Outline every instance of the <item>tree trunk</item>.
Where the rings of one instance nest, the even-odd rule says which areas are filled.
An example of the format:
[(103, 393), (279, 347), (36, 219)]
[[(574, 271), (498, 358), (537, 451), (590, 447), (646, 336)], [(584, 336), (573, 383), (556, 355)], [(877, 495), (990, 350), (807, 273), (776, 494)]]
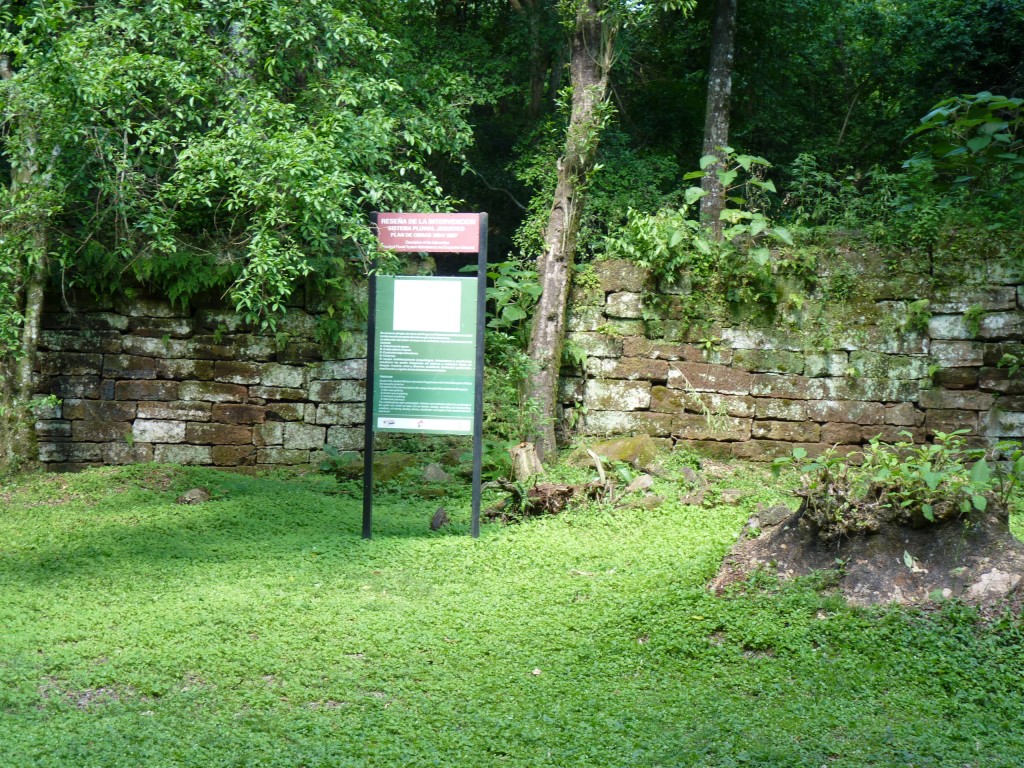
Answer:
[(546, 41), (545, 26), (550, 20), (546, 17), (550, 10), (550, 0), (511, 0), (511, 5), (514, 11), (524, 17), (526, 23), (530, 46), (529, 67), (529, 86), (527, 116), (532, 121), (545, 111), (549, 82), (548, 72), (551, 67), (552, 59), (550, 47)]
[(605, 118), (609, 73), (613, 58), (617, 26), (601, 19), (602, 1), (586, 0), (577, 12), (571, 50), (570, 69), (572, 92), (572, 106), (563, 155), (558, 164), (557, 185), (544, 236), (545, 250), (538, 260), (538, 271), (542, 293), (535, 312), (528, 353), (536, 369), (528, 393), (538, 406), (539, 420), (535, 442), (542, 459), (555, 449), (556, 400), (564, 330), (566, 306), (586, 179), (593, 168), (597, 146)]
[[(31, 417), (28, 406), (33, 394), (33, 375), (39, 343), (42, 310), (48, 271), (48, 236), (45, 210), (38, 210), (36, 206), (29, 206), (28, 219), (22, 224), (27, 230), (28, 257), (23, 268), (24, 279), (20, 289), (23, 294), (21, 302), (23, 321), (19, 350), (9, 353), (4, 361), (6, 372), (0, 374), (0, 405), (4, 406), (0, 434), (0, 465), (18, 465), (35, 459), (35, 443)], [(16, 128), (22, 132), (24, 141), (22, 154), (15, 162), (10, 185), (11, 197), (17, 202), (23, 196), (44, 190), (48, 183), (49, 173), (40, 173), (37, 135), (30, 118), (22, 118)], [(0, 54), (0, 78), (11, 81), (14, 77), (7, 54)]]
[(717, 155), (721, 160), (706, 167), (701, 187), (708, 193), (700, 200), (700, 217), (718, 241), (722, 238), (723, 223), (719, 217), (724, 207), (726, 191), (721, 184), (716, 173), (722, 168), (723, 148), (729, 145), (730, 108), (736, 20), (738, 0), (716, 0), (710, 55), (703, 148), (702, 156)]

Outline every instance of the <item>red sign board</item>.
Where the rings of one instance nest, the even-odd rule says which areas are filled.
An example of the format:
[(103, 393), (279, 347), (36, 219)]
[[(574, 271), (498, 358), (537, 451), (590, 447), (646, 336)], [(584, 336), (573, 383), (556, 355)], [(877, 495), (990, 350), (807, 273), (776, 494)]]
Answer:
[(477, 253), (480, 247), (479, 214), (455, 213), (382, 213), (377, 216), (378, 239), (382, 249), (400, 252)]

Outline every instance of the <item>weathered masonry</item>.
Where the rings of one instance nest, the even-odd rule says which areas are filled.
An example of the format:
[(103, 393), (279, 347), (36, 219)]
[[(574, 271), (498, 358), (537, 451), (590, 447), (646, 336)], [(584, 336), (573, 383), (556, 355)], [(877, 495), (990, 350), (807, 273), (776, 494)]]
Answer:
[[(1024, 370), (1016, 370), (1012, 360), (1024, 361), (1024, 264), (983, 264), (976, 280), (936, 281), (933, 275), (895, 271), (877, 255), (848, 253), (842, 259), (860, 296), (839, 322), (807, 311), (816, 298), (769, 325), (711, 320), (678, 319), (678, 305), (700, 288), (655, 286), (644, 271), (626, 262), (598, 262), (589, 281), (574, 289), (568, 339), (577, 365), (562, 372), (563, 430), (593, 435), (644, 433), (694, 445), (717, 454), (760, 460), (787, 453), (794, 447), (853, 446), (875, 436), (899, 440), (904, 430), (920, 440), (937, 430), (970, 429), (978, 441), (1024, 437)], [(316, 337), (316, 302), (292, 308), (275, 338), (249, 334), (232, 311), (206, 307), (184, 313), (157, 299), (137, 298), (65, 311), (54, 306), (45, 316), (37, 392), (55, 395), (61, 402), (41, 413), (36, 424), (40, 459), (55, 470), (152, 461), (232, 467), (316, 464), (326, 443), (346, 451), (361, 449), (366, 343), (358, 328), (335, 359), (323, 359)]]
[(323, 360), (315, 340), (316, 315), (301, 306), (292, 308), (274, 338), (246, 333), (234, 312), (205, 308), (186, 314), (157, 299), (132, 299), (112, 305), (46, 313), (39, 365), (40, 393), (55, 395), (61, 402), (42, 413), (36, 425), (40, 459), (54, 470), (78, 469), (88, 465), (137, 463), (150, 461), (232, 467), (310, 464), (320, 461), (325, 443), (347, 451), (361, 448), (366, 363), (365, 333), (355, 333), (339, 359)]
[(1013, 360), (1024, 360), (1024, 264), (982, 265), (984, 283), (938, 287), (932, 276), (894, 273), (877, 255), (847, 254), (846, 268), (853, 269), (862, 301), (838, 324), (779, 321), (769, 327), (672, 320), (673, 308), (680, 301), (680, 290), (658, 291), (645, 271), (628, 262), (597, 262), (593, 284), (575, 291), (568, 337), (576, 358), (585, 360), (573, 375), (563, 376), (561, 400), (576, 429), (592, 436), (643, 432), (690, 443), (719, 455), (763, 461), (790, 452), (795, 443), (814, 451), (830, 445), (855, 446), (879, 435), (884, 440), (907, 440), (907, 431), (919, 442), (935, 432), (969, 428), (978, 442), (1024, 437), (1024, 371), (1014, 371)]

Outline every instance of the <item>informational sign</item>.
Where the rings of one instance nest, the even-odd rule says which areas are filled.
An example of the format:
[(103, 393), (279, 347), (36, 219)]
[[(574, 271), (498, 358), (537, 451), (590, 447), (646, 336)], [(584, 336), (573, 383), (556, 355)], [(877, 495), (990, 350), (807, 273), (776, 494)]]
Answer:
[(382, 249), (400, 252), (478, 253), (480, 240), (479, 231), (480, 214), (453, 213), (379, 213), (377, 219), (377, 233)]
[(470, 535), (479, 537), (481, 504), (484, 340), (488, 214), (374, 213), (371, 222), (382, 250), (418, 253), (476, 253), (476, 277), (439, 277), (385, 276), (377, 274), (376, 262), (369, 276), (369, 297), (366, 418), (364, 429), (363, 514), (363, 538), (372, 538), (374, 478), (374, 436), (378, 431), (473, 436), (473, 467)]
[(477, 278), (378, 276), (376, 280), (376, 316), (374, 345), (373, 411), (375, 431), (467, 435), (473, 434), (477, 357)]

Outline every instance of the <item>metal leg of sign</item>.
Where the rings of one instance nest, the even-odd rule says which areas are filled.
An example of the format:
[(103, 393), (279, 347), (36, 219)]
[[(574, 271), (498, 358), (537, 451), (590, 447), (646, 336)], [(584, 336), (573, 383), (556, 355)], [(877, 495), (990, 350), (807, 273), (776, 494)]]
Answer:
[(473, 428), (473, 473), (471, 535), (475, 538), (479, 537), (480, 529), (480, 519), (482, 472), (482, 434), (483, 412), (484, 362), (484, 333), (486, 318), (487, 244), (488, 230), (488, 217), (486, 213), (481, 213), (479, 219), (479, 233), (477, 299), (476, 358), (474, 419)]
[[(374, 442), (373, 413), (374, 389), (373, 384), (375, 369), (374, 361), (375, 355), (374, 338), (376, 330), (375, 316), (376, 312), (376, 260), (372, 263), (368, 283), (368, 338), (366, 368), (364, 446), (362, 538), (369, 540), (372, 536), (373, 479)], [(373, 213), (370, 219), (375, 233), (377, 228), (377, 214)]]

